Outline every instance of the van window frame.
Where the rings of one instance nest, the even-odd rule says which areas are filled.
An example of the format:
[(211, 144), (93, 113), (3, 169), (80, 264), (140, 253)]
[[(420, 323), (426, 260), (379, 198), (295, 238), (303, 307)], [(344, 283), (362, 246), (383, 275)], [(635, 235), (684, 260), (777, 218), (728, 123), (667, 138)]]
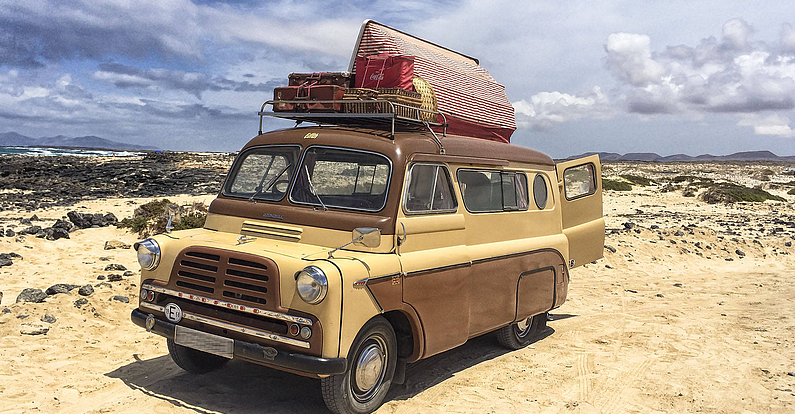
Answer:
[[(530, 202), (529, 182), (527, 178), (527, 174), (523, 171), (490, 169), (464, 168), (459, 168), (456, 172), (456, 179), (458, 183), (459, 190), (462, 196), (462, 202), (466, 210), (470, 213), (474, 214), (508, 212), (523, 212), (529, 210)], [(460, 179), (460, 174), (462, 171), (467, 172), (477, 172), (500, 173), (500, 193), (502, 209), (473, 211), (467, 206), (466, 197), (462, 188), (461, 187), (462, 183)], [(505, 174), (523, 175), (525, 184), (524, 192), (525, 190), (526, 208), (510, 207), (505, 207), (505, 199), (502, 184)]]
[[(564, 196), (567, 201), (571, 201), (590, 196), (596, 193), (598, 185), (596, 179), (596, 167), (593, 162), (585, 163), (573, 166), (564, 169), (561, 179), (563, 180), (563, 190)], [(587, 167), (590, 166), (590, 170), (591, 180), (593, 185), (591, 191), (570, 198), (567, 193), (566, 188), (566, 181), (565, 183), (566, 172), (572, 169), (584, 167)]]
[[(408, 167), (404, 184), (403, 197), (401, 205), (403, 212), (406, 216), (426, 215), (437, 214), (449, 214), (456, 213), (459, 207), (459, 203), (455, 191), (455, 186), (449, 168), (446, 164), (437, 162), (423, 162), (412, 162)], [(413, 211), (408, 209), (406, 204), (413, 168), (418, 165), (436, 166), (437, 167), (436, 171), (438, 172), (438, 166), (444, 169), (448, 182), (450, 193), (455, 205), (452, 209), (436, 210), (427, 210)], [(433, 195), (433, 189), (431, 192), (431, 198)], [(434, 182), (434, 189), (436, 184)]]
[(377, 156), (385, 159), (389, 168), (386, 184), (385, 184), (383, 204), (378, 209), (369, 209), (331, 205), (326, 205), (329, 208), (369, 213), (377, 213), (382, 211), (387, 205), (390, 194), (390, 189), (394, 167), (391, 159), (387, 156), (377, 152), (346, 147), (325, 145), (310, 145), (303, 149), (300, 157), (300, 161), (294, 177), (288, 190), (288, 199), (291, 204), (310, 206), (318, 208), (322, 208), (320, 203), (302, 202), (293, 199), (293, 190), (296, 185), (307, 155), (311, 149), (319, 148), (355, 152), (368, 154)]
[[(222, 196), (239, 199), (244, 199), (248, 198), (231, 192), (230, 187), (237, 178), (243, 163), (248, 157), (251, 152), (271, 148), (297, 148), (296, 160), (301, 160), (303, 148), (300, 144), (265, 144), (251, 147), (242, 152), (236, 157), (229, 174), (222, 187)], [(289, 179), (290, 184), (282, 197), (277, 200), (271, 200), (259, 198), (254, 199), (258, 202), (278, 203), (284, 200), (289, 192), (295, 177), (294, 174)], [(296, 166), (293, 167), (293, 173), (295, 170)]]

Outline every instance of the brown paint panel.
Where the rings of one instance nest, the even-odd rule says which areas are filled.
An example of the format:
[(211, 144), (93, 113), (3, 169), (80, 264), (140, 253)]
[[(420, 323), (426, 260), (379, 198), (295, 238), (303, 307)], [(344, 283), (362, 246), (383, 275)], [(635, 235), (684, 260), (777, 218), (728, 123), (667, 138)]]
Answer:
[(531, 304), (526, 306), (547, 307), (541, 311), (549, 311), (555, 298), (555, 271), (552, 272), (553, 278), (548, 280), (532, 278), (525, 282), (525, 292), (517, 292), (520, 276), (525, 273), (548, 267), (563, 266), (562, 256), (555, 250), (540, 250), (542, 251), (526, 252), (474, 261), (472, 268), (472, 287), (469, 336), (472, 337), (498, 328), (516, 321), (517, 307), (517, 298), (520, 306), (525, 302), (529, 294)]
[(554, 307), (555, 309), (559, 307), (566, 301), (569, 282), (569, 274), (566, 268), (565, 264), (561, 264), (557, 267), (556, 278), (557, 283), (555, 291), (556, 291), (556, 297)]
[[(367, 286), (384, 312), (399, 309), (403, 306), (402, 299), (402, 283), (393, 284), (393, 280), (392, 276), (387, 276), (376, 279), (372, 279), (367, 282)], [(402, 277), (397, 280), (400, 281)]]
[(555, 276), (556, 273), (552, 267), (523, 273), (519, 279), (517, 293), (516, 320), (520, 320), (539, 313), (545, 312), (553, 307)]
[(422, 272), (406, 275), (403, 288), (403, 301), (411, 305), (417, 312), (424, 332), (425, 342), (423, 358), (431, 356), (463, 344), (468, 338), (470, 295), (469, 276), (470, 266), (450, 268), (432, 272)]

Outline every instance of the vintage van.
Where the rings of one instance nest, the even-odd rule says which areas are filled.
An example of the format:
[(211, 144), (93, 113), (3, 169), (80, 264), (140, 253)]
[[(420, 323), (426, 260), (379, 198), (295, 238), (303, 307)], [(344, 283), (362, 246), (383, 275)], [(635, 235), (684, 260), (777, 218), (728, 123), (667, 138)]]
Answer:
[(169, 353), (177, 365), (192, 373), (206, 373), (235, 358), (321, 379), (323, 396), (328, 408), (337, 413), (373, 412), (383, 401), (391, 383), (403, 383), (406, 364), (449, 350), (476, 336), (496, 331), (498, 342), (514, 350), (529, 344), (546, 325), (546, 313), (566, 301), (571, 269), (602, 257), (604, 234), (600, 164), (597, 156), (557, 164), (540, 152), (514, 145), (451, 135), (439, 138), (431, 131), (390, 132), (347, 127), (294, 127), (258, 135), (241, 150), (202, 228), (161, 234), (135, 244), (142, 270), (140, 300), (131, 317), (135, 324), (167, 338)]

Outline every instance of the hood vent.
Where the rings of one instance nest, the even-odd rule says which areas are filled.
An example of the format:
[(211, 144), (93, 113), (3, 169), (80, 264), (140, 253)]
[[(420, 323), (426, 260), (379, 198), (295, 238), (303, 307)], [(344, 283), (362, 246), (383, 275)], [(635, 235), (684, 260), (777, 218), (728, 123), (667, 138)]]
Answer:
[(291, 241), (296, 242), (301, 240), (303, 229), (299, 227), (282, 225), (268, 222), (248, 221), (244, 221), (241, 230), (241, 235), (269, 238), (284, 241)]

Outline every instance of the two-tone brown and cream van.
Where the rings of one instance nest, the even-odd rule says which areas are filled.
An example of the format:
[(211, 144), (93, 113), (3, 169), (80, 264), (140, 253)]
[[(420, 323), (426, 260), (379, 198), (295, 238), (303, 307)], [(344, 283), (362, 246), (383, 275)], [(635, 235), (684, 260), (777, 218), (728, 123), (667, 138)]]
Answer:
[(473, 138), (448, 136), (438, 139), (431, 131), (395, 132), (339, 127), (307, 127), (282, 130), (258, 135), (240, 151), (217, 198), (212, 202), (204, 228), (164, 233), (135, 244), (142, 270), (140, 301), (131, 318), (137, 325), (167, 338), (169, 352), (175, 363), (192, 374), (218, 369), (233, 357), (322, 380), (323, 399), (332, 411), (340, 413), (368, 413), (381, 405), (391, 384), (403, 382), (406, 364), (449, 350), (476, 336), (496, 331), (498, 342), (514, 350), (529, 344), (546, 325), (546, 313), (565, 302), (572, 268), (602, 257), (604, 234), (600, 164), (597, 156), (556, 164), (550, 157), (528, 148)]

